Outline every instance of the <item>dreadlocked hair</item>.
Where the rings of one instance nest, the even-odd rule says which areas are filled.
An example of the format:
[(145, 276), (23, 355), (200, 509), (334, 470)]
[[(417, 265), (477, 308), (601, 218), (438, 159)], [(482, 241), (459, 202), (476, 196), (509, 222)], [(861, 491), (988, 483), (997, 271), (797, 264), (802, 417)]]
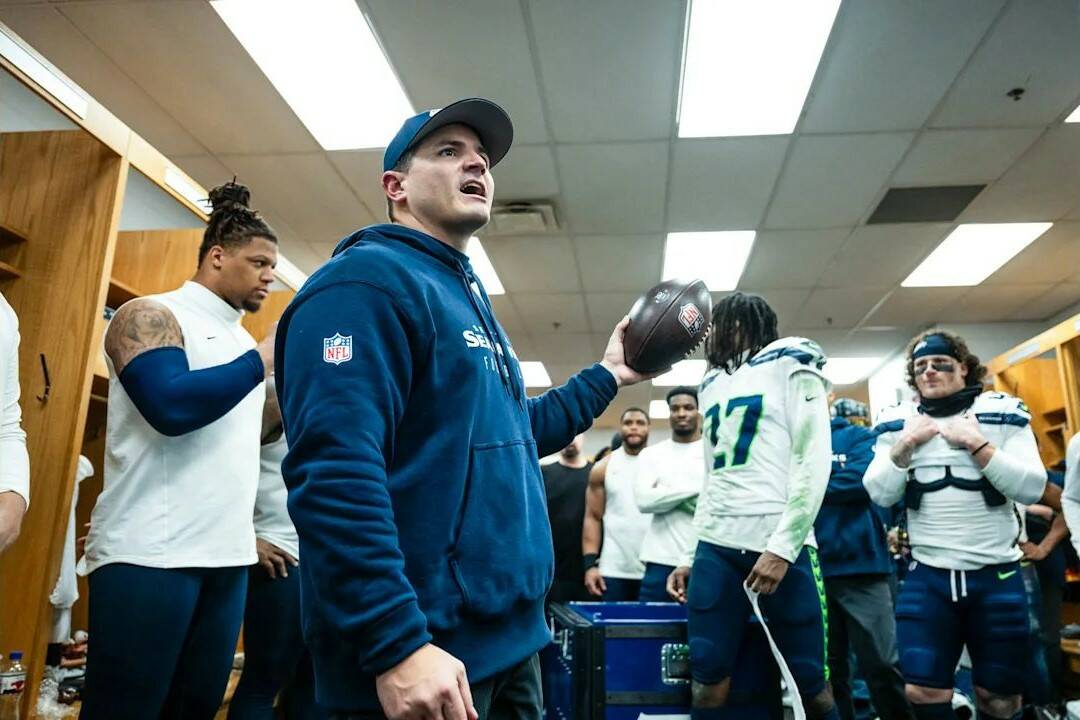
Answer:
[(722, 368), (729, 374), (733, 373), (741, 364), (778, 338), (777, 316), (765, 299), (757, 295), (734, 292), (718, 302), (713, 308), (710, 332), (706, 340), (706, 356), (711, 368)]
[(253, 237), (263, 237), (276, 244), (278, 239), (274, 231), (257, 212), (249, 207), (250, 191), (246, 186), (239, 184), (234, 181), (213, 188), (209, 193), (209, 200), (213, 208), (199, 250), (198, 261), (200, 265), (212, 247), (219, 246), (228, 251), (247, 244)]

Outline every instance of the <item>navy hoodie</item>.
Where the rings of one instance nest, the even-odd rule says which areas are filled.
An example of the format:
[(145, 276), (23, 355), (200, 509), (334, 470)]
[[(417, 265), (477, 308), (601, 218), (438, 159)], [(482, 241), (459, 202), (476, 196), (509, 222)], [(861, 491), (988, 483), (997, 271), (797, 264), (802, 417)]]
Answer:
[(538, 457), (560, 450), (606, 408), (618, 390), (612, 374), (597, 364), (537, 398), (527, 398), (518, 362), (465, 255), (427, 235), (396, 224), (365, 227), (339, 244), (331, 260), (310, 278), (284, 313), (276, 335), (276, 382), (290, 448), (283, 465), (290, 515), (299, 533), (303, 629), (314, 661), (319, 702), (334, 710), (378, 710), (373, 678), (430, 641), (463, 661), (472, 683), (518, 665), (550, 641), (542, 604), (553, 575), (553, 550)]
[(823, 577), (831, 577), (870, 574), (888, 574), (894, 570), (887, 544), (886, 532), (877, 507), (872, 502), (863, 485), (863, 477), (872, 459), (876, 435), (869, 429), (854, 425), (842, 418), (833, 418), (831, 424), (833, 461), (831, 473), (824, 500), (814, 525)]

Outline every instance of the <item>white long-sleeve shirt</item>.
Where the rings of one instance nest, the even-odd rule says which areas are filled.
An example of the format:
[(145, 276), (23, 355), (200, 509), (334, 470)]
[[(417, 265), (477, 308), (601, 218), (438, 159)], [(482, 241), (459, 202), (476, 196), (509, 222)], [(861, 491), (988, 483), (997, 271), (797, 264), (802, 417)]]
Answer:
[(8, 302), (0, 294), (0, 492), (16, 492), (29, 506), (29, 465), (25, 433), (21, 426), (21, 417), (18, 351), (20, 340), (17, 317)]
[(1080, 553), (1080, 433), (1071, 439), (1067, 448), (1064, 487), (1062, 498), (1062, 506), (1067, 526), (1070, 532), (1070, 539), (1074, 547)]
[(700, 439), (687, 443), (678, 443), (668, 440), (646, 448), (641, 452), (634, 492), (638, 508), (643, 513), (652, 513), (652, 519), (641, 547), (641, 562), (677, 566), (694, 543), (693, 514), (679, 507), (687, 500), (698, 496), (704, 480), (703, 443)]
[(1022, 555), (1017, 543), (1022, 530), (1016, 505), (1035, 504), (1043, 495), (1047, 478), (1030, 425), (1030, 413), (1017, 398), (1001, 393), (991, 392), (981, 394), (964, 414), (934, 419), (941, 427), (967, 413), (979, 422), (981, 434), (996, 448), (986, 468), (980, 468), (967, 448), (953, 449), (940, 434), (915, 449), (908, 469), (896, 468), (889, 454), (902, 433), (904, 421), (917, 412), (914, 405), (907, 403), (884, 409), (879, 418), (875, 456), (864, 477), (864, 484), (872, 500), (881, 506), (889, 507), (903, 499), (909, 482), (928, 483), (944, 478), (946, 468), (958, 479), (975, 480), (983, 477), (1006, 498), (1005, 504), (989, 506), (982, 493), (951, 486), (922, 494), (920, 509), (907, 508), (909, 538), (914, 559), (937, 568), (953, 570), (974, 570), (985, 566), (1018, 560)]

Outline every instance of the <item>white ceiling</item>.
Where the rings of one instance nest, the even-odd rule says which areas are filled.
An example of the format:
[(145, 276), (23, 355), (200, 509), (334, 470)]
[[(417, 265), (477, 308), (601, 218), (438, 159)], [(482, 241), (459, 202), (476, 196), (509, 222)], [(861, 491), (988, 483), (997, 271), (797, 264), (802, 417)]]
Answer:
[[(546, 200), (555, 204), (562, 228), (540, 237), (484, 237), (485, 246), (508, 292), (494, 302), (522, 359), (543, 360), (556, 383), (599, 355), (612, 325), (637, 294), (659, 280), (665, 232), (679, 230), (757, 229), (759, 235), (739, 288), (763, 293), (779, 312), (784, 331), (815, 336), (833, 355), (888, 354), (916, 330), (936, 322), (1043, 321), (1080, 301), (1080, 126), (1061, 123), (1080, 100), (1080, 12), (1075, 0), (952, 0), (947, 3), (843, 2), (794, 135), (678, 140), (675, 125), (685, 0), (360, 0), (416, 108), (438, 107), (462, 96), (486, 96), (505, 106), (515, 121), (517, 146), (495, 171), (498, 200)], [(304, 270), (316, 268), (341, 236), (385, 217), (378, 181), (381, 151), (323, 151), (204, 0), (0, 0), (0, 19), (109, 109), (207, 187), (238, 174), (282, 237), (285, 253)], [(890, 186), (988, 183), (958, 220), (966, 222), (1055, 221), (1056, 226), (977, 288), (900, 289), (900, 282), (955, 226), (952, 222), (868, 226), (864, 223)], [(663, 391), (648, 387), (624, 390), (617, 405), (643, 404)], [(1005, 95), (1016, 86), (1026, 90), (1019, 102)]]

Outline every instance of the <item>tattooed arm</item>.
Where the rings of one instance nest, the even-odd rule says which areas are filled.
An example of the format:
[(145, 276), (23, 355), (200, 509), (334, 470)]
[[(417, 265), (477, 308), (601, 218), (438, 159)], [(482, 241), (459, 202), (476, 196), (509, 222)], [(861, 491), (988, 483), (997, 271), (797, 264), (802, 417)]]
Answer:
[(117, 375), (122, 374), (127, 365), (137, 356), (149, 350), (164, 347), (184, 348), (184, 344), (181, 330), (173, 314), (162, 305), (152, 300), (144, 299), (135, 299), (123, 305), (109, 323), (105, 340), (105, 351), (113, 363)]
[(224, 416), (262, 382), (267, 370), (258, 350), (251, 349), (228, 363), (196, 370), (190, 369), (179, 324), (169, 310), (154, 301), (141, 299), (126, 303), (112, 319), (106, 334), (105, 349), (112, 362), (121, 384), (140, 413), (157, 432), (173, 438), (206, 426)]

